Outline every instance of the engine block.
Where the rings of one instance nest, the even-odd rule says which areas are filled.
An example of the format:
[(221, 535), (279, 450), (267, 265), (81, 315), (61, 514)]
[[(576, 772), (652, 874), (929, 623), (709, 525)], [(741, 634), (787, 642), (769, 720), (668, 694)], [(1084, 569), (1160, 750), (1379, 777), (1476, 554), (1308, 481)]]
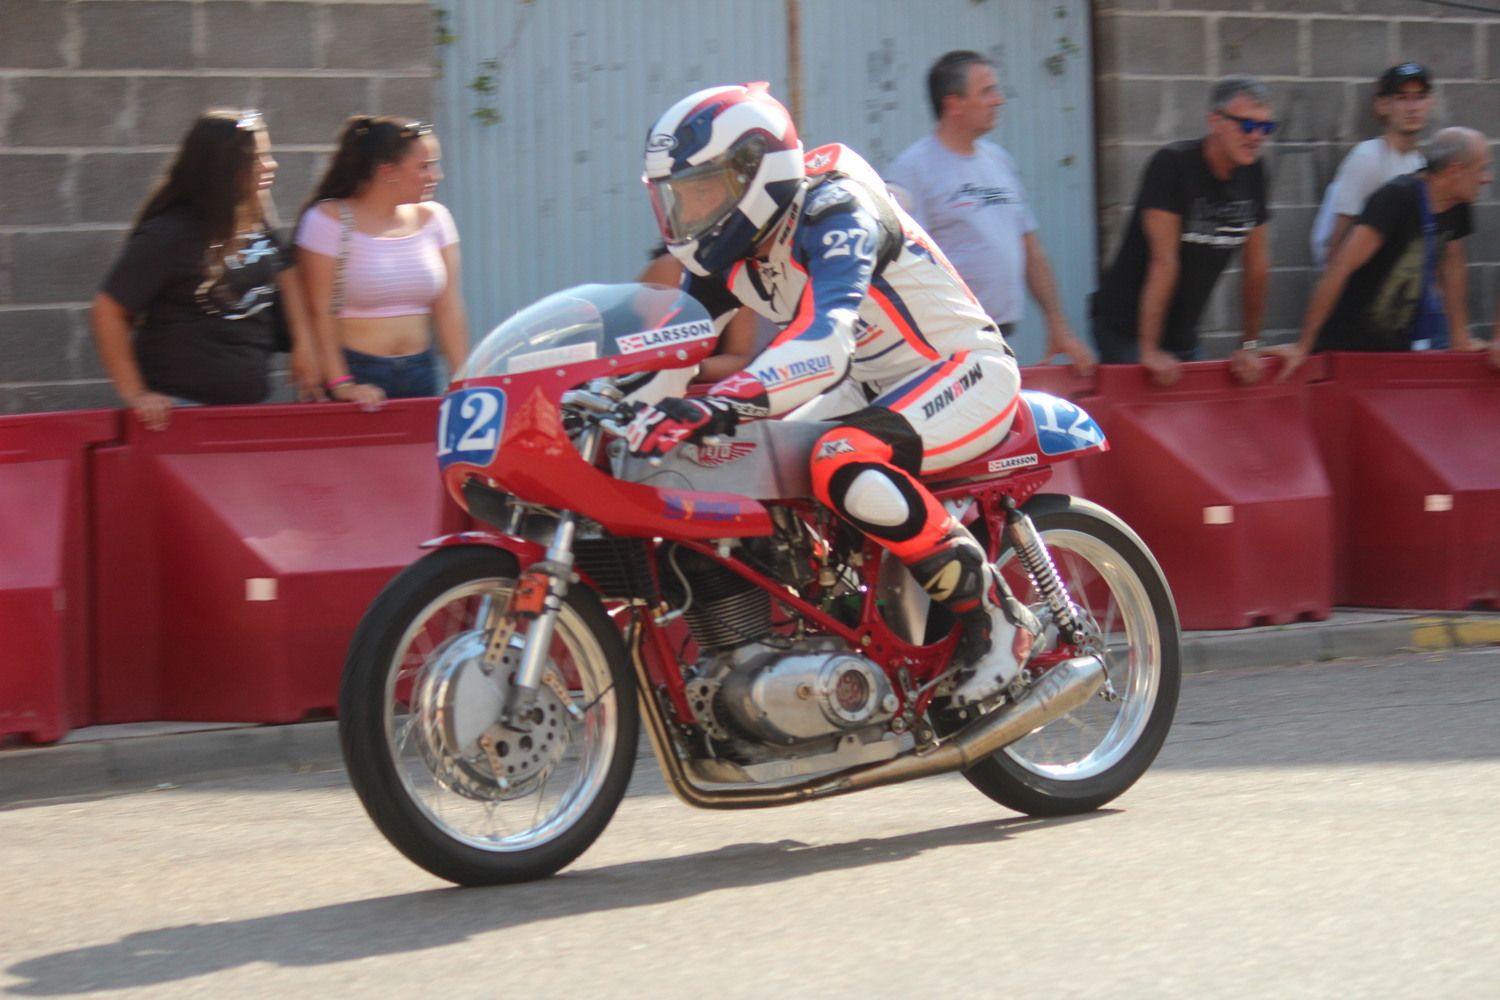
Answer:
[(852, 652), (836, 639), (808, 639), (791, 651), (761, 647), (762, 652), (739, 661), (721, 680), (718, 703), (733, 728), (767, 743), (789, 745), (868, 727), (890, 719), (900, 704), (885, 675), (875, 663)]

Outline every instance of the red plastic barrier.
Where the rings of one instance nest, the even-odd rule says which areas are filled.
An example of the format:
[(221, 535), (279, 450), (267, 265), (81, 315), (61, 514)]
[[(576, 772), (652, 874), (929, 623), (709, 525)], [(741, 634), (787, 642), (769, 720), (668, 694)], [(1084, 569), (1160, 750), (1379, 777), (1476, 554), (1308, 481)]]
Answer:
[(1500, 376), (1487, 366), (1482, 356), (1439, 353), (1380, 355), (1346, 353), (1331, 355), (1331, 381), (1311, 387), (1319, 443), (1333, 483), (1338, 525), (1335, 541), (1337, 598), (1341, 603), (1390, 608), (1464, 609), (1473, 606), (1500, 607), (1500, 389)]
[(437, 400), (392, 401), (376, 414), (349, 405), (177, 409), (166, 432), (150, 433), (128, 419), (124, 445), (96, 453), (100, 722), (160, 719), (286, 722), (334, 707), (342, 660), (356, 622), (384, 583), (420, 555), (418, 542), (466, 526), (464, 514), (442, 492), (433, 455)]
[(19, 734), (28, 741), (49, 742), (61, 738), (69, 729), (92, 722), (90, 677), (87, 496), (89, 491), (86, 454), (92, 446), (118, 437), (118, 415), (111, 411), (80, 411), (0, 417), (0, 735)]
[(1139, 366), (1105, 366), (1098, 372), (1103, 403), (1094, 414), (1113, 446), (1107, 457), (1111, 506), (1149, 545), (1170, 581), (1184, 628), (1217, 629), (1327, 618), (1333, 601), (1332, 493), (1304, 412), (1302, 382), (1322, 368), (1316, 359), (1291, 383), (1242, 386), (1233, 380), (1224, 361), (1184, 364), (1180, 381), (1169, 389), (1155, 387)]

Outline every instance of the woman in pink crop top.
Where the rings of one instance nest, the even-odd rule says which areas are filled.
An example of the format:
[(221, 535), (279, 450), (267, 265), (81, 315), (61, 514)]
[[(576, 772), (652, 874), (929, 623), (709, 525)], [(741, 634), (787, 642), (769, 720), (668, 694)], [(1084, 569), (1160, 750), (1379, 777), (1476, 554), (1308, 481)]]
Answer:
[(467, 321), (459, 289), (458, 234), (448, 209), (430, 199), (441, 176), (438, 143), (429, 126), (390, 116), (350, 118), (340, 134), (338, 150), (302, 212), (296, 236), (297, 259), (320, 348), (327, 389), (333, 399), (375, 406), (384, 398), (436, 395), (439, 390), (433, 350), (434, 335), (451, 374), (462, 365), (469, 349)]

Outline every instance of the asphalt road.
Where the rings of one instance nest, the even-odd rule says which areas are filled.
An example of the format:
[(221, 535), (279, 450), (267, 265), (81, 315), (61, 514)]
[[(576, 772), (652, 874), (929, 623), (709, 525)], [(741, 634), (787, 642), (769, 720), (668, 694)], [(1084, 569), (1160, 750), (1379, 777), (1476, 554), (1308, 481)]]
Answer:
[(1107, 811), (1066, 821), (1037, 822), (1002, 811), (954, 775), (810, 805), (743, 813), (697, 813), (669, 796), (647, 760), (611, 828), (575, 866), (548, 882), (493, 890), (449, 889), (400, 858), (373, 830), (338, 772), (234, 781), (0, 812), (0, 994), (21, 996), (866, 997), (1107, 997), (1500, 997), (1500, 648), (1188, 677), (1175, 732), (1155, 769)]

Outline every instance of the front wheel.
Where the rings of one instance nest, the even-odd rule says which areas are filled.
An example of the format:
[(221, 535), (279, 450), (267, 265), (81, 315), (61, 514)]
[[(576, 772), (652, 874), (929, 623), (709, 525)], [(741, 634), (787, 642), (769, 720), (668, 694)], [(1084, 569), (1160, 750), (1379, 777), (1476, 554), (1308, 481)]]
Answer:
[[(1032, 816), (1061, 816), (1095, 810), (1124, 792), (1148, 769), (1164, 742), (1174, 717), (1180, 686), (1180, 631), (1175, 606), (1162, 571), (1137, 535), (1122, 520), (1103, 508), (1079, 498), (1040, 494), (1023, 507), (1042, 539), (1069, 594), (1087, 638), (1077, 652), (1101, 655), (1109, 678), (1104, 693), (965, 770), (965, 776), (979, 790), (1002, 805)], [(1006, 540), (997, 565), (1013, 592), (1048, 624), (1052, 615)], [(932, 712), (933, 727), (944, 736), (969, 721), (950, 709)], [(1032, 663), (1044, 665), (1057, 640), (1055, 628), (1048, 628)]]
[(576, 585), (569, 590), (558, 617), (534, 709), (509, 726), (499, 721), (525, 641), (525, 628), (517, 630), (495, 669), (483, 660), (492, 627), (504, 620), (516, 573), (515, 558), (488, 545), (440, 549), (411, 565), (388, 584), (361, 620), (346, 660), (339, 703), (341, 747), (352, 784), (375, 825), (409, 859), (437, 876), (462, 885), (486, 885), (524, 881), (549, 876), (578, 857), (601, 833), (624, 795), (633, 767), (638, 728), (635, 682), (620, 637), (594, 592)]

